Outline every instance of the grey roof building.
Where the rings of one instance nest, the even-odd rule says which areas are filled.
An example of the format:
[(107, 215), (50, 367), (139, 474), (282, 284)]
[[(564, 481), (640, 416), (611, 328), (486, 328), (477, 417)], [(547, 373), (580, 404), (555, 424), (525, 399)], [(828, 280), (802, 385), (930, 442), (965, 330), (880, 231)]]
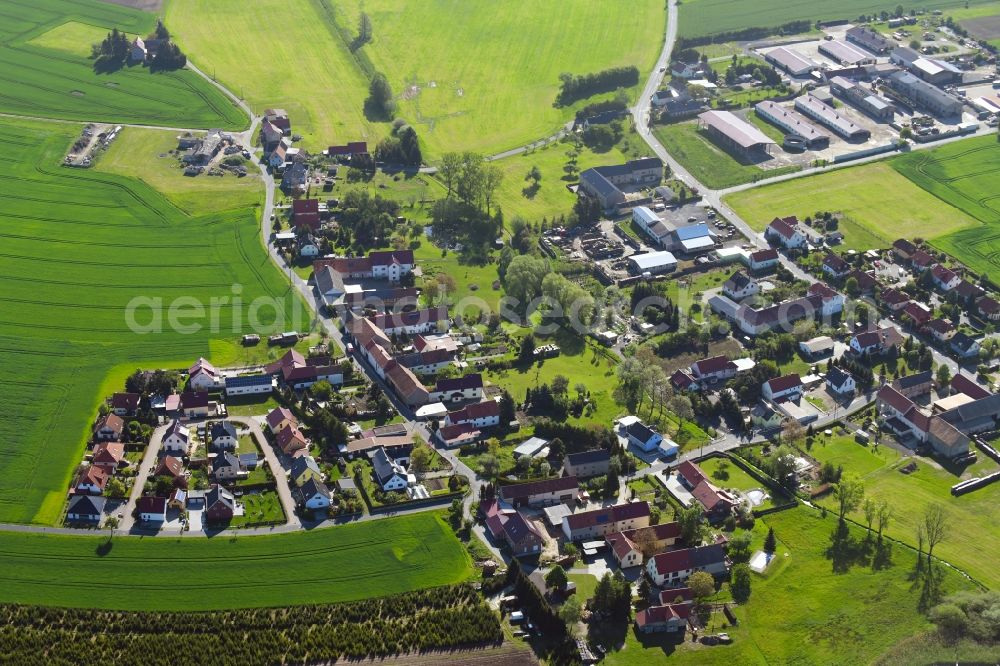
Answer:
[(963, 105), (962, 101), (946, 93), (939, 88), (920, 79), (910, 72), (899, 71), (892, 74), (886, 79), (890, 88), (909, 102), (918, 107), (938, 116), (949, 117), (961, 116)]

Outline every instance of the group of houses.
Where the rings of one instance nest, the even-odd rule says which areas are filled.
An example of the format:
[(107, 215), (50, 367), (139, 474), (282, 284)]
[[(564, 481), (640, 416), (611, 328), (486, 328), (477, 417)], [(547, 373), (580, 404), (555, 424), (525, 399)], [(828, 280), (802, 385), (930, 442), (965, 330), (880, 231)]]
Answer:
[[(325, 308), (333, 312), (358, 312), (369, 307), (381, 310), (388, 308), (399, 310), (417, 304), (417, 290), (410, 286), (416, 265), (412, 250), (392, 250), (388, 251), (374, 251), (363, 257), (323, 257), (313, 262), (313, 271), (316, 287)], [(300, 222), (300, 213), (294, 213), (293, 224), (312, 225), (311, 213)]]

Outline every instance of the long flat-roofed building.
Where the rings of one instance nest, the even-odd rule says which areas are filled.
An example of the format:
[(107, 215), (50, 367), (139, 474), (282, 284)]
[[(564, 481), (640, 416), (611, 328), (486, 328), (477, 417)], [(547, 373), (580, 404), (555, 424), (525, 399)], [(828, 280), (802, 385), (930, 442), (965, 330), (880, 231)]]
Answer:
[(845, 35), (847, 40), (864, 48), (876, 54), (881, 55), (887, 54), (892, 47), (892, 43), (880, 34), (864, 26), (856, 26), (847, 30)]
[(804, 138), (808, 147), (812, 149), (820, 149), (829, 145), (829, 135), (817, 127), (796, 111), (784, 107), (770, 100), (766, 100), (755, 104), (755, 113), (788, 133), (800, 136)]
[(888, 100), (867, 89), (859, 83), (841, 76), (836, 76), (830, 79), (830, 89), (833, 94), (847, 101), (860, 110), (879, 122), (892, 122), (896, 107)]
[(876, 58), (855, 46), (844, 41), (838, 40), (824, 41), (820, 44), (818, 51), (822, 54), (832, 59), (841, 65), (854, 66), (872, 64), (876, 63)]
[(842, 116), (830, 106), (809, 94), (796, 98), (794, 108), (848, 140), (866, 140), (870, 135), (870, 131), (857, 125), (852, 121)]
[(894, 49), (890, 56), (891, 62), (908, 70), (921, 79), (936, 85), (943, 85), (956, 82), (961, 82), (963, 75), (962, 71), (950, 63), (940, 59), (925, 57), (915, 50), (905, 47)]
[(818, 68), (818, 64), (801, 54), (791, 49), (782, 46), (773, 49), (764, 54), (765, 60), (775, 66), (783, 70), (792, 76), (801, 77)]
[(963, 102), (931, 84), (918, 78), (909, 72), (899, 71), (890, 75), (887, 79), (888, 86), (899, 95), (915, 105), (935, 115), (946, 117), (954, 117), (962, 115)]
[(746, 157), (750, 157), (759, 153), (769, 154), (770, 149), (776, 143), (756, 127), (728, 111), (718, 111), (712, 110), (699, 115), (699, 125), (724, 147)]

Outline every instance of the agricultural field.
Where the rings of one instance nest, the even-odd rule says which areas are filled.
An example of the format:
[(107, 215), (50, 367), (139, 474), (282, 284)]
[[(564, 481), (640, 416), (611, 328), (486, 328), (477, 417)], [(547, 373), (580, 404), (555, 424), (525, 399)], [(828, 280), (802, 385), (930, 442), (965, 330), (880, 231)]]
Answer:
[(971, 225), (944, 229), (930, 237), (935, 245), (952, 255), (975, 271), (988, 274), (995, 281), (1000, 281), (1000, 192), (996, 189), (1000, 174), (1000, 147), (994, 134), (949, 144), (933, 150), (913, 153), (891, 161), (890, 165), (918, 186), (951, 206), (952, 219), (960, 219), (968, 215), (986, 226)]
[[(843, 0), (833, 3), (811, 0), (790, 4), (783, 0), (687, 0), (679, 5), (679, 33), (681, 37), (692, 38), (755, 27), (765, 28), (777, 27), (792, 21), (807, 20), (813, 23), (821, 20), (844, 19), (855, 19), (860, 15), (886, 11), (892, 13), (900, 3), (895, 0)], [(905, 5), (907, 12), (912, 7), (925, 10), (958, 8), (970, 5), (974, 6), (988, 3), (993, 0), (925, 0)]]
[[(65, 151), (77, 136), (80, 126), (2, 120), (0, 134), (8, 158), (0, 166), (2, 252), (0, 256), (0, 299), (5, 306), (0, 322), (0, 409), (6, 416), (0, 423), (0, 437), (6, 444), (0, 460), (0, 522), (57, 523), (70, 477), (80, 457), (100, 400), (120, 388), (126, 376), (138, 367), (186, 367), (200, 355), (224, 366), (247, 355), (238, 338), (258, 319), (263, 334), (269, 330), (309, 329), (310, 318), (304, 305), (266, 256), (254, 211), (248, 207), (191, 217), (141, 181), (94, 170), (75, 170), (59, 166)], [(211, 299), (236, 297), (236, 302), (219, 301), (217, 329), (211, 330)], [(252, 307), (254, 300), (263, 297), (273, 299)], [(129, 326), (129, 304), (134, 322), (139, 328)], [(217, 196), (206, 191), (206, 201)]]
[[(927, 630), (930, 625), (917, 608), (922, 590), (910, 580), (917, 553), (896, 545), (892, 550), (890, 567), (876, 570), (862, 562), (833, 562), (827, 551), (837, 518), (802, 506), (757, 519), (752, 549), (759, 549), (769, 526), (774, 529), (779, 544), (776, 559), (763, 575), (754, 574), (750, 602), (735, 609), (740, 626), (726, 626), (722, 617), (713, 618), (712, 632), (727, 631), (734, 639), (730, 646), (705, 647), (688, 642), (673, 646), (662, 634), (640, 640), (630, 626), (624, 637), (625, 649), (609, 653), (606, 662), (611, 666), (629, 666), (659, 662), (668, 654), (670, 663), (708, 665), (788, 663), (868, 664), (902, 640)], [(951, 571), (946, 571), (942, 586), (945, 593), (972, 587), (967, 581)], [(856, 543), (864, 539), (860, 529), (850, 530)]]
[[(666, 16), (662, 1), (644, 0), (626, 5), (595, 0), (575, 0), (570, 5), (534, 0), (499, 5), (445, 0), (401, 3), (390, 0), (355, 0), (334, 4), (326, 0), (264, 0), (248, 5), (238, 0), (173, 0), (166, 13), (182, 47), (233, 90), (244, 93), (257, 110), (270, 105), (288, 109), (296, 132), (303, 135), (306, 148), (316, 149), (335, 142), (362, 139), (376, 141), (388, 133), (389, 124), (368, 120), (362, 112), (369, 82), (337, 29), (355, 35), (361, 10), (371, 18), (373, 38), (357, 55), (386, 74), (399, 103), (398, 115), (414, 125), (431, 159), (451, 150), (493, 153), (529, 143), (554, 133), (572, 117), (574, 108), (554, 108), (561, 73), (585, 74), (615, 66), (634, 65), (644, 72), (650, 70), (662, 46)], [(227, 30), (219, 31), (217, 17), (225, 14)]]
[(772, 169), (765, 169), (753, 164), (743, 164), (710, 140), (706, 135), (699, 131), (696, 122), (684, 122), (675, 124), (656, 126), (653, 131), (656, 137), (672, 156), (701, 183), (710, 189), (722, 189), (799, 170), (798, 166), (789, 166)]
[[(801, 220), (820, 211), (833, 211), (841, 216), (841, 230), (845, 235), (845, 244), (850, 248), (853, 243), (865, 249), (882, 246), (887, 247), (898, 237), (935, 239), (963, 229), (980, 229), (976, 219), (957, 210), (932, 194), (917, 187), (893, 168), (895, 161), (874, 163), (786, 181), (747, 190), (727, 196), (725, 201), (754, 229), (761, 232), (775, 216), (797, 215)], [(886, 197), (885, 192), (892, 192), (894, 197)]]
[(96, 168), (100, 171), (134, 178), (148, 185), (163, 195), (172, 203), (191, 215), (213, 213), (236, 208), (255, 207), (261, 204), (264, 191), (260, 174), (256, 167), (248, 167), (248, 175), (242, 178), (229, 173), (221, 177), (202, 175), (193, 178), (185, 176), (177, 155), (172, 153), (177, 150), (177, 132), (135, 128), (124, 128), (106, 152), (99, 158)]
[[(5, 563), (4, 583), (0, 598), (5, 603), (92, 607), (127, 610), (204, 610), (339, 602), (380, 596), (463, 581), (471, 575), (471, 559), (438, 514), (422, 513), (361, 524), (271, 536), (139, 539), (1, 532), (0, 547)], [(164, 564), (184, 575), (183, 579), (164, 574)]]
[[(910, 544), (916, 544), (916, 526), (928, 504), (941, 503), (951, 526), (947, 539), (935, 549), (935, 554), (991, 588), (1000, 585), (1000, 573), (995, 566), (994, 554), (1000, 550), (1000, 486), (991, 485), (959, 497), (950, 495), (951, 486), (963, 479), (987, 474), (997, 469), (997, 465), (988, 459), (967, 470), (947, 469), (932, 459), (905, 457), (884, 445), (877, 448), (860, 446), (849, 437), (830, 438), (818, 437), (808, 453), (822, 462), (830, 461), (836, 465), (843, 465), (845, 473), (856, 473), (863, 478), (867, 496), (886, 499), (895, 507), (895, 515), (888, 531), (890, 536)], [(909, 475), (898, 471), (911, 461), (916, 461), (917, 470)], [(825, 497), (820, 502), (832, 510), (834, 501), (832, 497)], [(853, 517), (863, 524), (864, 516), (858, 511)]]
[(977, 3), (967, 7), (957, 7), (947, 11), (946, 15), (951, 17), (974, 38), (985, 41), (1000, 49), (1000, 2), (993, 1), (981, 4)]
[(4, 0), (0, 4), (0, 112), (27, 116), (76, 120), (209, 128), (244, 129), (248, 122), (244, 112), (215, 87), (191, 70), (151, 73), (143, 66), (130, 66), (111, 73), (96, 73), (89, 57), (91, 44), (100, 41), (112, 28), (117, 27), (131, 36), (148, 34), (155, 24), (155, 15), (95, 0), (35, 0), (31, 2)]

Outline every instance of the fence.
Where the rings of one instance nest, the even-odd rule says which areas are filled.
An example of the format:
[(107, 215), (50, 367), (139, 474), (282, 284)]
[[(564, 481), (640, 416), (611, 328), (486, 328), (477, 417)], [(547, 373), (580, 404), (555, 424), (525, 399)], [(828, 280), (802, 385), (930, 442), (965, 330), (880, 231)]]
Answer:
[(835, 156), (832, 161), (834, 164), (842, 163), (889, 152), (895, 151), (899, 148), (894, 144), (886, 144), (888, 145), (879, 146), (872, 148), (841, 155)]

